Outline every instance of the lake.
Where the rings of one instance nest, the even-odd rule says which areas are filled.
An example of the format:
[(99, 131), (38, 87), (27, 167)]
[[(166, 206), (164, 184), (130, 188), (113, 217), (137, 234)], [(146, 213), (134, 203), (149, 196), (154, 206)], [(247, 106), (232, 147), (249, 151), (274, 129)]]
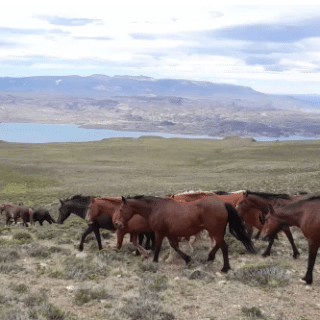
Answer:
[[(173, 134), (157, 132), (139, 132), (119, 131), (104, 129), (87, 129), (78, 127), (75, 125), (43, 124), (27, 123), (0, 123), (0, 140), (11, 142), (30, 143), (41, 143), (64, 142), (77, 142), (96, 141), (109, 138), (118, 138), (122, 137), (137, 138), (144, 136), (157, 136), (165, 138), (214, 139), (222, 139), (218, 137), (202, 136), (189, 135)], [(313, 139), (300, 136), (292, 136), (290, 137), (277, 138), (263, 137), (253, 137), (259, 141), (290, 140), (309, 140)]]

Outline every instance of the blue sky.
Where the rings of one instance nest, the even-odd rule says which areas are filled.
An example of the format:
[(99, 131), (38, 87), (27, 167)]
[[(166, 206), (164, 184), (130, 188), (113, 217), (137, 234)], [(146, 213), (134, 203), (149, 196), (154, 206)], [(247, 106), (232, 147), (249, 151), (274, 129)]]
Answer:
[(163, 78), (186, 79), (249, 86), (256, 90), (267, 93), (292, 94), (320, 94), (320, 6), (300, 5), (272, 5), (246, 5), (236, 6), (231, 3), (225, 6), (210, 5), (214, 1), (116, 1), (117, 5), (103, 5), (108, 1), (31, 1), (25, 2), (12, 0), (9, 5), (0, 5), (0, 77), (19, 77), (49, 75), (73, 75), (86, 76), (94, 74), (144, 76)]

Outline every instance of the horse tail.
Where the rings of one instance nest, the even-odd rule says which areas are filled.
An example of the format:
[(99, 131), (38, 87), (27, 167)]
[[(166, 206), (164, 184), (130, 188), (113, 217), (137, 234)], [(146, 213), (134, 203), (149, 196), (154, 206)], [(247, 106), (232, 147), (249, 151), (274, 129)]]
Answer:
[(252, 253), (256, 253), (255, 248), (254, 250), (253, 244), (249, 235), (245, 224), (238, 212), (230, 203), (225, 203), (225, 206), (227, 210), (228, 214), (229, 229), (231, 234), (235, 236), (239, 241), (241, 241), (248, 251), (248, 252)]

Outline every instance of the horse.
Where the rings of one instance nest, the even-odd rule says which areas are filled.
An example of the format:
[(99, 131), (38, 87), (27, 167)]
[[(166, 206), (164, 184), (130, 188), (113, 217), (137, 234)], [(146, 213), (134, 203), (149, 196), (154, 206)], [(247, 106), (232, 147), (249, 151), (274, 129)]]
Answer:
[(4, 210), (6, 214), (6, 225), (10, 224), (12, 222), (9, 220), (14, 219), (16, 225), (18, 219), (21, 218), (24, 226), (28, 227), (28, 222), (34, 223), (33, 218), (33, 213), (32, 209), (27, 206), (23, 205), (16, 205), (7, 203), (3, 203), (0, 208), (1, 213), (1, 215)]
[(210, 197), (215, 197), (223, 201), (224, 202), (232, 204), (235, 207), (239, 201), (244, 195), (245, 191), (244, 190), (240, 190), (236, 192), (231, 192), (231, 193), (223, 191), (209, 192), (204, 191), (185, 193), (178, 194), (174, 195), (170, 195), (170, 197), (174, 199), (175, 201), (184, 202), (189, 202), (199, 200), (203, 198)]
[[(59, 215), (57, 221), (58, 224), (62, 224), (70, 215), (72, 213), (78, 216), (83, 219), (85, 219), (89, 207), (91, 196), (74, 195), (73, 197), (64, 199), (59, 199), (60, 203), (59, 211)], [(96, 239), (98, 244), (99, 250), (102, 250), (102, 246), (100, 233), (99, 229), (101, 228), (113, 231), (117, 231), (113, 224), (111, 217), (105, 216), (94, 220), (87, 228), (83, 233), (81, 237), (80, 243), (78, 247), (79, 251), (83, 251), (83, 245), (86, 237), (92, 232), (94, 232)]]
[[(59, 199), (60, 203), (59, 214), (57, 221), (58, 224), (63, 224), (64, 221), (73, 213), (83, 219), (85, 219), (88, 209), (89, 211), (90, 200), (94, 197), (78, 195), (75, 195), (70, 198), (63, 199)], [(83, 233), (81, 237), (80, 243), (78, 247), (79, 251), (83, 251), (85, 238), (92, 232), (94, 232), (96, 239), (98, 244), (99, 250), (102, 250), (102, 246), (100, 232), (99, 230), (100, 228), (112, 231), (116, 231), (116, 228), (114, 226), (110, 217), (106, 215), (102, 216), (92, 220), (92, 223), (90, 223)], [(143, 240), (143, 235), (138, 237), (141, 244)], [(147, 239), (147, 245), (148, 243), (148, 237)]]
[(51, 216), (48, 210), (43, 208), (39, 208), (37, 209), (33, 209), (33, 218), (34, 222), (39, 222), (40, 226), (42, 226), (44, 221), (47, 221), (49, 224), (56, 223), (56, 222)]
[[(234, 191), (236, 192), (217, 191), (213, 192), (209, 191), (197, 191), (185, 192), (178, 194), (167, 195), (176, 201), (181, 202), (189, 202), (199, 200), (208, 197), (215, 197), (227, 203), (231, 203), (235, 207), (244, 194), (245, 190)], [(191, 250), (193, 251), (193, 246), (196, 242), (201, 240), (201, 233), (194, 235), (194, 239), (190, 239), (188, 243)], [(165, 262), (173, 261), (173, 248), (171, 248), (169, 256)]]
[(266, 216), (264, 225), (262, 231), (272, 236), (273, 235), (285, 227), (296, 226), (300, 228), (305, 236), (308, 240), (309, 244), (308, 265), (306, 274), (302, 279), (309, 285), (311, 285), (313, 281), (313, 271), (318, 249), (320, 245), (320, 195), (313, 196), (290, 203), (285, 206), (274, 209), (270, 204), (269, 207), (269, 212)]
[[(121, 229), (122, 230), (117, 230), (117, 249), (119, 250), (122, 246), (124, 236), (128, 233), (130, 233), (132, 242), (136, 248), (139, 253), (143, 256), (148, 256), (148, 252), (138, 243), (138, 236), (142, 234), (147, 234), (154, 239), (153, 232), (148, 223), (143, 217), (139, 216), (134, 216), (128, 223), (126, 227)], [(98, 198), (92, 198), (90, 203), (89, 210), (85, 219), (89, 223), (95, 219), (106, 215), (112, 218), (116, 209), (120, 206), (122, 202), (122, 198), (113, 198), (102, 197)]]
[(224, 263), (221, 272), (227, 272), (231, 268), (229, 262), (228, 251), (228, 247), (224, 239), (225, 230), (228, 222), (230, 231), (239, 240), (240, 240), (249, 252), (255, 253), (251, 240), (248, 234), (244, 223), (238, 213), (232, 205), (228, 203), (223, 203), (220, 199), (207, 197), (199, 200), (187, 203), (180, 203), (169, 198), (161, 198), (150, 196), (137, 196), (131, 199), (122, 198), (122, 202), (115, 212), (113, 219), (114, 225), (119, 229), (125, 228), (126, 225), (131, 218), (136, 215), (142, 216), (149, 224), (151, 228), (155, 233), (156, 242), (155, 247), (154, 262), (158, 262), (158, 259), (164, 237), (168, 238), (170, 244), (180, 256), (184, 259), (187, 265), (192, 259), (179, 249), (178, 237), (189, 237), (200, 232), (203, 228), (208, 231), (210, 237), (214, 239), (216, 243), (208, 257), (208, 261), (213, 261), (216, 253), (221, 247)]
[[(273, 204), (279, 208), (292, 201), (292, 197), (280, 195), (265, 194), (248, 192), (244, 196), (239, 202), (236, 207), (236, 208), (240, 215), (247, 225), (250, 237), (251, 237), (254, 226), (259, 230), (258, 236), (263, 229), (264, 217), (269, 213), (269, 206), (270, 204), (273, 208)], [(300, 254), (295, 244), (293, 239), (292, 234), (289, 228), (285, 226), (282, 230), (286, 235), (292, 247), (293, 251), (293, 257), (296, 259)], [(269, 243), (265, 251), (262, 255), (263, 257), (270, 256), (272, 246), (274, 242), (276, 234), (274, 236), (269, 238)]]

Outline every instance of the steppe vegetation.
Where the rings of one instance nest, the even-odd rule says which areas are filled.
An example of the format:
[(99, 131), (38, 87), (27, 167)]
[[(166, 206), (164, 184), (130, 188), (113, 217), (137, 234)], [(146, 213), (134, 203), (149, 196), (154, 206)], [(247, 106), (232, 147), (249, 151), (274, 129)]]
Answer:
[[(260, 240), (254, 241), (259, 255), (249, 255), (238, 241), (227, 232), (226, 239), (229, 245), (230, 262), (232, 269), (227, 275), (221, 274), (222, 256), (219, 251), (213, 264), (206, 262), (210, 241), (205, 237), (197, 243), (192, 254), (186, 243), (181, 244), (182, 248), (192, 256), (192, 262), (186, 266), (183, 260), (178, 257), (172, 262), (164, 262), (169, 254), (169, 244), (164, 243), (158, 264), (134, 255), (135, 250), (128, 238), (120, 251), (115, 250), (116, 234), (101, 229), (104, 249), (99, 253), (94, 235), (89, 236), (81, 254), (77, 249), (82, 231), (86, 226), (84, 221), (75, 216), (68, 218), (63, 225), (44, 223), (43, 228), (37, 224), (28, 228), (17, 225), (6, 226), (3, 214), (0, 218), (0, 319), (13, 320), (22, 320), (139, 319), (195, 319), (248, 320), (252, 319), (285, 320), (317, 319), (320, 312), (319, 293), (320, 282), (319, 259), (316, 263), (313, 286), (307, 286), (298, 280), (304, 275), (307, 263), (307, 242), (299, 229), (292, 228), (294, 238), (301, 255), (299, 259), (294, 260), (291, 255), (291, 246), (281, 233), (273, 248), (271, 257), (261, 258), (266, 242)], [(165, 139), (151, 137), (136, 139), (115, 139), (86, 143), (36, 144), (0, 143), (0, 202), (23, 203), (32, 207), (45, 207), (56, 220), (58, 215), (59, 199), (76, 194), (118, 197), (122, 195), (148, 194), (162, 196), (187, 190), (235, 191), (241, 189), (284, 193), (311, 192), (320, 191), (320, 143), (316, 141), (292, 142), (260, 142), (232, 137), (220, 140)]]

